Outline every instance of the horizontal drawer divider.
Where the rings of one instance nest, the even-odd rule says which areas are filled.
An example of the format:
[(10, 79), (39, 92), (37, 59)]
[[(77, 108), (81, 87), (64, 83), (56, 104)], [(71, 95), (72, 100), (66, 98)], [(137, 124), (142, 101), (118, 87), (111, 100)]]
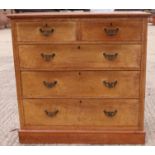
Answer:
[[(127, 128), (124, 130), (132, 130), (129, 128), (131, 128), (135, 127), (137, 130), (138, 126), (137, 125), (133, 125), (127, 126), (128, 125), (123, 125), (116, 127), (118, 126), (109, 126), (97, 125), (93, 126), (87, 125), (88, 126), (78, 125), (52, 125), (51, 126), (62, 127), (60, 126), (65, 127), (66, 126), (67, 127), (71, 126), (72, 128), (72, 126), (77, 127), (75, 126), (79, 127), (83, 127), (81, 128), (87, 127), (91, 127), (89, 128), (94, 127), (94, 128), (97, 127), (95, 128), (99, 127), (102, 128), (102, 131), (104, 127), (107, 131), (107, 127), (110, 131), (110, 128), (114, 127), (116, 131), (117, 127), (120, 131), (120, 128), (125, 127), (123, 128)], [(35, 126), (33, 127), (38, 126), (50, 126), (50, 125), (24, 125), (27, 126)], [(111, 131), (113, 131), (112, 128)]]
[(27, 72), (27, 71), (30, 72), (40, 72), (44, 71), (47, 72), (57, 72), (58, 71), (63, 72), (67, 72), (71, 71), (69, 72), (76, 71), (117, 71), (115, 72), (120, 71), (130, 71), (128, 72), (133, 71), (141, 71), (141, 69), (64, 69), (66, 70), (62, 69), (52, 69), (54, 70), (50, 69), (52, 70), (46, 69), (26, 69), (20, 68), (20, 71)]
[[(42, 131), (46, 133), (47, 132), (56, 132), (60, 133), (58, 132), (63, 133), (63, 132), (66, 133), (93, 133), (97, 134), (98, 132), (98, 134), (103, 133), (103, 132), (108, 134), (113, 133), (122, 133), (122, 131), (121, 130), (117, 131), (105, 131), (101, 130), (96, 133), (96, 130), (89, 130), (91, 131), (85, 130), (71, 130), (67, 129), (69, 130), (51, 130), (53, 131), (49, 130), (33, 130), (32, 131), (36, 132), (41, 132)], [(134, 131), (124, 131), (123, 129), (123, 133), (127, 134), (128, 133), (135, 133), (133, 134), (139, 133), (143, 133), (144, 131), (143, 130), (139, 131), (140, 130), (136, 131), (138, 130)], [(29, 130), (26, 132), (32, 132), (30, 131), (32, 130)], [(24, 131), (26, 130), (21, 130)]]
[(122, 97), (115, 98), (117, 97), (113, 98), (99, 97), (88, 97), (90, 96), (86, 97), (79, 97), (81, 96), (77, 97), (78, 96), (74, 97), (68, 97), (70, 96), (66, 97), (68, 96), (64, 97), (66, 96), (60, 97), (55, 97), (57, 96), (53, 97), (22, 97), (22, 99), (101, 99), (105, 100), (103, 99), (114, 100), (119, 100), (119, 99), (123, 100), (128, 99), (134, 100), (137, 99), (135, 100), (141, 99), (139, 97), (135, 98), (120, 98)]
[(102, 45), (106, 44), (104, 45), (111, 44), (122, 44), (120, 45), (127, 44), (143, 44), (143, 41), (121, 41), (123, 42), (117, 41), (109, 41), (105, 42), (104, 40), (104, 42), (94, 41), (88, 41), (90, 42), (86, 41), (82, 41), (76, 40), (78, 41), (70, 42), (65, 41), (67, 42), (42, 42), (44, 41), (40, 42), (36, 42), (30, 41), (32, 42), (28, 41), (21, 41), (23, 42), (16, 41), (17, 45), (27, 45), (40, 44), (38, 45), (43, 44), (43, 45), (46, 44), (44, 45), (48, 44), (52, 45), (57, 44), (104, 44)]

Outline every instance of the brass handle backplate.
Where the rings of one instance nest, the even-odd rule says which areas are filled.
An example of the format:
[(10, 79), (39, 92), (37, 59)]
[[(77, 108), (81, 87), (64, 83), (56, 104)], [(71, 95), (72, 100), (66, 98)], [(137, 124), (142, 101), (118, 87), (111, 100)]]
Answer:
[(114, 88), (117, 84), (118, 83), (117, 80), (112, 82), (103, 81), (103, 84), (106, 86), (104, 87), (110, 88)]
[(55, 53), (41, 53), (41, 57), (42, 57), (44, 61), (48, 62), (52, 60), (50, 59), (52, 59), (55, 57)]
[(56, 87), (57, 81), (50, 82), (44, 81), (43, 82), (44, 86), (45, 86), (50, 89), (51, 87), (52, 89), (55, 85)]
[(117, 110), (113, 111), (107, 111), (105, 110), (103, 111), (106, 116), (109, 117), (113, 117), (117, 114)]
[(46, 110), (44, 111), (47, 116), (52, 117), (56, 116), (58, 114), (59, 110), (57, 110), (50, 112)]
[(110, 53), (106, 54), (108, 53), (103, 53), (103, 55), (105, 58), (106, 59), (110, 61), (113, 61), (117, 58), (118, 54), (119, 53), (115, 53), (111, 54), (113, 53)]
[(46, 23), (42, 28), (39, 29), (41, 34), (45, 36), (47, 36), (51, 35), (54, 31), (54, 29), (49, 27)]
[(119, 33), (119, 28), (109, 27), (105, 28), (104, 27), (104, 32), (109, 36), (113, 36), (117, 35), (118, 31)]

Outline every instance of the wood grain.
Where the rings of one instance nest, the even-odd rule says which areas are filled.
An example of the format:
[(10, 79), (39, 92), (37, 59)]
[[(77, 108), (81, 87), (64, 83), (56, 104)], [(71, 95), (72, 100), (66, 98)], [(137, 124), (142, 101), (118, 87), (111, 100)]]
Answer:
[(27, 144), (34, 143), (51, 143), (58, 144), (56, 143), (63, 144), (144, 144), (145, 142), (145, 133), (144, 131), (140, 131), (136, 132), (137, 131), (128, 132), (124, 131), (114, 132), (106, 132), (102, 131), (98, 132), (94, 131), (75, 131), (70, 130), (64, 131), (51, 131), (45, 130), (41, 131), (35, 130), (20, 130), (19, 133), (19, 139), (20, 143), (29, 143)]
[[(22, 77), (23, 97), (26, 98), (35, 98), (39, 97), (43, 98), (44, 97), (48, 98), (53, 97), (69, 97), (73, 98), (80, 97), (93, 97), (114, 98), (139, 98), (139, 73), (141, 72), (135, 71), (81, 71), (74, 71), (58, 72), (54, 71), (52, 72), (22, 72)], [(52, 83), (56, 81), (57, 81), (57, 83), (54, 87), (50, 88), (46, 87), (43, 81), (46, 81), (46, 83)], [(105, 84), (104, 81), (108, 83), (110, 83), (117, 82), (116, 86), (112, 88), (108, 88)]]
[[(43, 42), (49, 41), (53, 42), (54, 41), (75, 41), (76, 39), (76, 23), (74, 22), (48, 22), (43, 21), (39, 22), (18, 22), (16, 23), (17, 29), (17, 40), (20, 41), (45, 41)], [(53, 29), (54, 31), (47, 36), (43, 35), (44, 34), (40, 32), (41, 27), (43, 30), (44, 28), (46, 32), (47, 30), (48, 29), (43, 27), (45, 27), (46, 24), (49, 30)]]
[[(16, 14), (8, 16), (12, 19), (12, 26), (14, 57), (16, 75), (18, 100), (21, 129), (19, 132), (19, 139), (21, 143), (63, 143), (116, 144), (123, 144), (132, 143), (130, 144), (144, 143), (145, 139), (145, 133), (143, 130), (144, 114), (145, 81), (146, 59), (146, 44), (147, 18), (149, 14), (140, 12), (128, 13), (58, 13)], [(112, 113), (118, 109), (116, 116), (111, 119), (106, 117), (103, 113), (104, 108)], [(51, 53), (55, 54), (51, 62), (45, 62), (41, 55)], [(115, 54), (117, 51), (117, 57), (114, 61), (110, 61), (105, 58), (103, 53), (110, 54)], [(115, 35), (108, 36), (104, 29), (117, 29), (117, 32)], [(46, 30), (54, 29), (48, 36), (43, 36), (44, 32), (39, 31), (46, 27)], [(54, 115), (57, 115), (51, 119), (49, 116), (53, 115), (53, 111), (58, 109), (62, 112)]]
[[(81, 23), (81, 27), (82, 39), (84, 41), (121, 41), (130, 41), (132, 40), (137, 41), (141, 41), (142, 40), (141, 36), (142, 30), (142, 20), (137, 19), (137, 20), (132, 21), (128, 20), (112, 19), (102, 19), (104, 20), (96, 21), (92, 21), (94, 20), (89, 21), (85, 21)], [(109, 37), (105, 31), (105, 29), (117, 29), (118, 27), (118, 32), (114, 35)]]
[[(68, 129), (69, 128), (71, 128), (69, 126), (102, 126), (104, 127), (111, 126), (114, 131), (115, 127), (126, 126), (137, 126), (138, 124), (138, 100), (112, 100), (90, 99), (30, 99), (32, 100), (28, 99), (23, 101), (24, 106), (25, 120), (25, 124), (28, 125), (40, 125), (46, 126), (61, 125), (68, 125)], [(50, 116), (44, 111), (53, 112), (57, 111), (59, 112), (54, 115)], [(107, 115), (106, 116), (106, 112), (113, 112), (116, 114), (115, 115), (111, 117)]]
[[(77, 69), (83, 70), (87, 69), (92, 70), (97, 70), (120, 69), (124, 70), (125, 69), (134, 69), (139, 71), (140, 67), (141, 45), (117, 45), (113, 44), (107, 45), (79, 45), (66, 44), (46, 45), (40, 45), (35, 44), (37, 45), (21, 45), (17, 48), (19, 48), (20, 66), (23, 69), (29, 69), (62, 70), (67, 69), (67, 70), (71, 69), (73, 70)], [(54, 58), (50, 58), (50, 60), (48, 61), (42, 57), (42, 54), (46, 55), (50, 55), (55, 54)], [(109, 56), (110, 55), (115, 55), (117, 54), (116, 58), (112, 60), (106, 59), (105, 55)]]
[(142, 130), (144, 129), (144, 112), (145, 96), (145, 91), (146, 75), (146, 68), (147, 52), (147, 19), (143, 19), (143, 31), (142, 35), (143, 41), (143, 45), (141, 59), (141, 68), (140, 83), (140, 105), (139, 120), (139, 125)]
[(21, 81), (22, 83), (21, 79), (20, 68), (19, 58), (18, 47), (16, 43), (17, 43), (16, 33), (16, 29), (15, 22), (13, 21), (11, 21), (12, 38), (13, 45), (13, 49), (14, 65), (15, 69), (16, 83), (17, 98), (18, 102), (19, 119), (20, 121), (20, 128), (23, 129), (24, 125), (24, 115), (22, 101), (22, 86)]
[(48, 18), (97, 18), (110, 17), (114, 18), (115, 17), (126, 17), (130, 18), (129, 17), (133, 18), (138, 17), (149, 17), (150, 15), (150, 13), (148, 13), (140, 11), (136, 11), (128, 12), (130, 11), (125, 12), (120, 11), (117, 11), (113, 12), (63, 12), (59, 13), (55, 12), (49, 13), (51, 12), (44, 13), (40, 12), (42, 13), (28, 13), (12, 14), (8, 15), (9, 18), (14, 19), (21, 19), (19, 20), (23, 19), (40, 18), (45, 18), (43, 19)]

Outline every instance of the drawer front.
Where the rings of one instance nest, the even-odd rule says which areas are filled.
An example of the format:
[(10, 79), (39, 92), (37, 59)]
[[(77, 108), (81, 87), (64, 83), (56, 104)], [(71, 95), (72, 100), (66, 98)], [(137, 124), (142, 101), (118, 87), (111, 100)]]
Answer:
[(132, 20), (114, 19), (105, 19), (101, 21), (95, 21), (91, 20), (91, 21), (82, 22), (81, 26), (82, 30), (82, 40), (91, 41), (140, 41), (142, 38), (142, 20), (137, 19), (137, 20), (132, 19)]
[(98, 69), (118, 69), (122, 68), (122, 69), (126, 68), (133, 69), (139, 69), (140, 67), (140, 62), (141, 46), (139, 45), (117, 45), (111, 44), (113, 45), (23, 45), (19, 46), (19, 50), (20, 64), (21, 68), (36, 69), (50, 69), (48, 70), (57, 69), (91, 69), (89, 70)]
[(75, 41), (76, 39), (76, 23), (74, 22), (46, 22), (48, 23), (42, 22), (20, 22), (16, 24), (17, 32), (17, 41), (43, 41), (47, 42), (54, 41)]
[(23, 95), (25, 98), (50, 97), (94, 97), (115, 98), (138, 98), (139, 96), (139, 74), (141, 74), (137, 71), (67, 71), (63, 72), (57, 71), (58, 72), (55, 71), (51, 72), (22, 72), (22, 81)]
[(114, 126), (112, 127), (118, 126), (116, 127), (123, 126), (137, 126), (138, 124), (138, 100), (111, 100), (89, 99), (36, 99), (29, 99), (22, 102), (24, 102), (24, 106), (25, 124), (28, 125), (49, 125), (47, 126), (54, 125), (67, 125), (96, 126)]

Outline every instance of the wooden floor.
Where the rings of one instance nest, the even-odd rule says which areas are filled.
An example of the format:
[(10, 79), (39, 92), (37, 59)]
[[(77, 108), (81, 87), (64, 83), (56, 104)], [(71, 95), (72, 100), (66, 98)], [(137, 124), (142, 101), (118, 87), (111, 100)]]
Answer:
[[(12, 51), (11, 38), (11, 34), (9, 29), (5, 29), (7, 30), (0, 30), (0, 145), (21, 145), (18, 141), (17, 130), (19, 127), (18, 117), (17, 104), (16, 96), (15, 81), (13, 63)], [(147, 72), (146, 94), (145, 119), (146, 140), (146, 144), (144, 145), (155, 145), (155, 26), (149, 25), (148, 39), (148, 43)]]

